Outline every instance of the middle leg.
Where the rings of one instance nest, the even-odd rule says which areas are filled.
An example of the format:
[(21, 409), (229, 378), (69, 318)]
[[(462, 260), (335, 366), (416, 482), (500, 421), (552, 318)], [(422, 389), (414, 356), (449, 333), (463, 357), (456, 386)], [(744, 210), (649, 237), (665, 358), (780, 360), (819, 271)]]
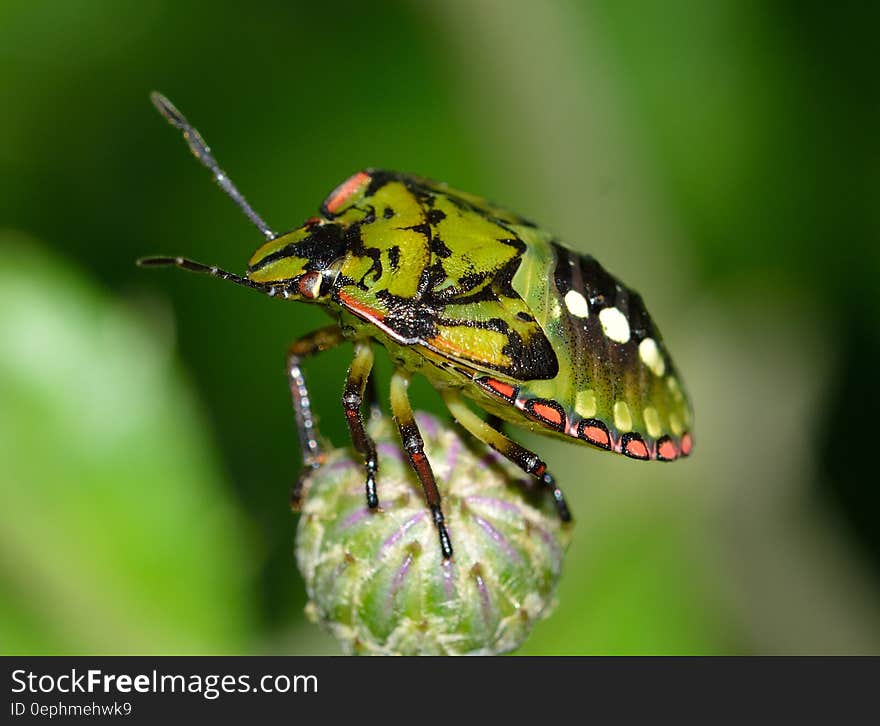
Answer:
[(439, 536), (442, 555), (445, 559), (452, 558), (453, 551), (450, 538), (446, 529), (444, 517), (441, 507), (441, 498), (431, 466), (424, 452), (424, 443), (415, 420), (408, 396), (409, 374), (397, 368), (391, 378), (391, 407), (405, 451), (408, 455), (410, 464), (420, 481)]

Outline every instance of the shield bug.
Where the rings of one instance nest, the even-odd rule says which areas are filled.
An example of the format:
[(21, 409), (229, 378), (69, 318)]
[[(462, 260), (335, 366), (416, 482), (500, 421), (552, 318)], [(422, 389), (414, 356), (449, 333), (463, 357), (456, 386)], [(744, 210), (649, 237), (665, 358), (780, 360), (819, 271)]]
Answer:
[[(251, 257), (244, 277), (181, 257), (141, 258), (140, 266), (170, 265), (215, 276), (281, 299), (320, 304), (329, 310), (337, 322), (296, 340), (288, 349), (287, 372), (306, 472), (321, 465), (323, 458), (302, 368), (303, 359), (350, 340), (355, 354), (344, 385), (342, 404), (355, 448), (364, 457), (366, 500), (371, 509), (378, 508), (376, 447), (367, 433), (361, 411), (373, 363), (373, 343), (385, 346), (395, 367), (391, 382), (391, 406), (408, 459), (421, 483), (438, 533), (443, 557), (452, 557), (452, 545), (444, 524), (440, 494), (406, 393), (412, 374), (422, 374), (439, 391), (454, 418), (470, 433), (535, 477), (553, 495), (561, 519), (571, 519), (564, 497), (543, 461), (473, 411), (462, 399), (466, 396), (494, 419), (639, 460), (673, 461), (692, 452), (692, 410), (670, 356), (638, 293), (623, 285), (590, 256), (573, 252), (531, 221), (475, 196), (420, 177), (373, 169), (356, 172), (329, 194), (317, 215), (292, 231), (276, 234), (250, 206), (218, 164), (200, 134), (166, 98), (154, 92), (152, 101), (165, 118), (181, 131), (195, 156), (267, 239)], [(295, 485), (291, 496), (295, 506), (302, 491)]]

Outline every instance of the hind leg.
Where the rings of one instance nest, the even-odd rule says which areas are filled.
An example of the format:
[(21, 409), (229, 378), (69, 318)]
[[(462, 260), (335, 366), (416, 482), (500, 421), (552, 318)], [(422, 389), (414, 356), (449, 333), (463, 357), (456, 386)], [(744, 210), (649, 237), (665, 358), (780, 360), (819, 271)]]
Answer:
[(376, 487), (376, 477), (378, 463), (375, 445), (366, 430), (362, 410), (364, 396), (374, 359), (369, 341), (359, 340), (354, 342), (355, 354), (349, 369), (342, 399), (343, 406), (352, 441), (357, 451), (364, 457), (365, 477), (365, 493), (367, 505), (371, 509), (378, 509), (379, 503)]
[(468, 407), (457, 392), (450, 390), (441, 392), (448, 409), (459, 423), (477, 439), (488, 445), (527, 473), (536, 477), (543, 487), (551, 493), (560, 519), (564, 522), (571, 521), (571, 515), (561, 489), (557, 486), (554, 478), (547, 470), (546, 464), (534, 453), (511, 440), (477, 415)]

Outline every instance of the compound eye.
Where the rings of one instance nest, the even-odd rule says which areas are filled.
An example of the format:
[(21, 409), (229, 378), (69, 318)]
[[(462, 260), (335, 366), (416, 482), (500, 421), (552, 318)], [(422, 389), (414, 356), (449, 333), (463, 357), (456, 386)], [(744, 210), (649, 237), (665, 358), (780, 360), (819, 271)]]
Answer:
[(322, 282), (322, 274), (317, 271), (310, 271), (301, 276), (298, 283), (298, 289), (301, 296), (306, 299), (315, 299), (319, 296)]

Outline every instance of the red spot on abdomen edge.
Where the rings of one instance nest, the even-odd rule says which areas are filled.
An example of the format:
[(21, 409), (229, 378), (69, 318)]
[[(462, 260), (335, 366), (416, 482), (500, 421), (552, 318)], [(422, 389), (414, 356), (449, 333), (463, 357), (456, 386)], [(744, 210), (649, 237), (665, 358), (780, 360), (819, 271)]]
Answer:
[(610, 451), (611, 446), (610, 437), (607, 429), (600, 421), (593, 419), (589, 419), (582, 422), (579, 431), (579, 437), (588, 442)]
[(642, 459), (647, 459), (649, 455), (648, 449), (644, 441), (639, 438), (625, 438), (623, 445), (623, 453), (633, 458)]
[(566, 417), (562, 408), (558, 403), (552, 401), (540, 399), (532, 399), (525, 402), (525, 411), (535, 418), (557, 429), (564, 429)]
[(679, 454), (678, 450), (673, 442), (670, 438), (667, 437), (659, 441), (658, 448), (658, 458), (662, 460), (671, 461), (677, 458)]
[(484, 377), (477, 380), (477, 383), (488, 389), (493, 393), (502, 397), (509, 401), (513, 401), (516, 396), (517, 390), (513, 385), (488, 377)]
[(690, 433), (685, 433), (681, 439), (681, 452), (682, 456), (690, 456), (693, 446), (692, 437)]

